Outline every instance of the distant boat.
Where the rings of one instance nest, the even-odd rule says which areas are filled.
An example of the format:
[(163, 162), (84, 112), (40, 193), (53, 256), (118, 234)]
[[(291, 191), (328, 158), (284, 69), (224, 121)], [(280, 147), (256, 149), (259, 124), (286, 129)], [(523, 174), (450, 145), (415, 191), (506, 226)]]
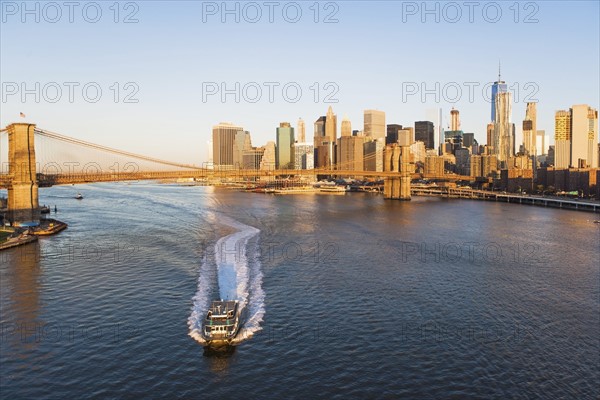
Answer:
[(75, 199), (82, 200), (83, 198), (82, 194), (80, 193), (78, 193), (75, 197)]
[(49, 214), (51, 210), (50, 209), (48, 206), (44, 205), (45, 206), (40, 207), (40, 213), (43, 214)]
[(319, 189), (320, 192), (329, 193), (344, 193), (348, 191), (349, 189), (348, 187), (331, 185), (327, 185), (325, 186), (321, 186)]

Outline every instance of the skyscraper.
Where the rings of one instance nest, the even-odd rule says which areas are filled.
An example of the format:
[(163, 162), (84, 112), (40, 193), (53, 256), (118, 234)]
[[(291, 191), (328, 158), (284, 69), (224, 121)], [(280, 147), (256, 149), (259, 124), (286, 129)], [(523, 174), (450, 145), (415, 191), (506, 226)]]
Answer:
[(302, 143), (306, 141), (305, 134), (305, 123), (302, 118), (299, 118), (298, 122), (297, 123), (297, 132), (296, 139), (297, 141)]
[(325, 128), (326, 118), (325, 116), (321, 116), (315, 121), (314, 126), (314, 148), (317, 149), (317, 147), (328, 141), (326, 136), (325, 135)]
[(451, 127), (450, 127), (452, 131), (459, 131), (460, 129), (460, 120), (459, 111), (453, 108), (452, 107), (451, 114)]
[[(363, 156), (364, 158), (363, 163), (365, 171), (376, 171), (380, 172), (383, 171), (383, 166), (384, 164), (383, 159), (385, 144), (385, 139), (383, 138), (364, 142), (363, 149)], [(366, 136), (364, 140), (368, 140)]]
[(337, 136), (337, 118), (336, 114), (334, 114), (331, 106), (329, 106), (326, 116), (325, 127), (325, 136), (327, 136), (329, 142), (335, 143)]
[(468, 148), (472, 147), (474, 143), (476, 143), (475, 139), (474, 138), (474, 133), (464, 133), (463, 136), (463, 146), (467, 148)]
[(415, 140), (424, 142), (426, 149), (435, 149), (434, 136), (434, 126), (433, 122), (427, 121), (415, 121)]
[(487, 139), (486, 144), (488, 148), (492, 152), (493, 152), (494, 144), (494, 124), (492, 123), (488, 123), (486, 129)]
[(537, 154), (542, 155), (547, 154), (546, 152), (547, 150), (545, 146), (545, 130), (537, 130), (537, 135), (536, 144), (538, 148), (537, 153)]
[(402, 130), (402, 125), (394, 124), (388, 124), (387, 126), (386, 141), (386, 146), (387, 144), (398, 143), (399, 131)]
[[(488, 126), (488, 144), (491, 148), (491, 154), (497, 155), (499, 168), (505, 168), (508, 162), (509, 158), (513, 156), (515, 152), (515, 145), (514, 141), (515, 131), (514, 125), (511, 121), (512, 107), (512, 96), (508, 89), (506, 82), (501, 80), (500, 65), (498, 79), (492, 86), (491, 103), (491, 120), (493, 127)], [(490, 138), (492, 143), (490, 144)]]
[(571, 115), (569, 111), (560, 110), (555, 113), (555, 151), (554, 164), (556, 168), (567, 168), (570, 166), (571, 158), (571, 141), (572, 137), (571, 132)]
[(337, 169), (341, 170), (362, 171), (364, 167), (363, 155), (364, 137), (362, 136), (352, 136), (342, 135), (337, 142)]
[(528, 155), (533, 156), (537, 155), (536, 143), (537, 133), (537, 124), (536, 120), (537, 118), (536, 103), (528, 102), (527, 105), (525, 118), (523, 122), (523, 144), (525, 152)]
[(239, 133), (244, 134), (243, 128), (230, 123), (222, 122), (217, 125), (213, 126), (212, 131), (213, 157), (214, 166), (221, 168), (234, 168), (234, 144), (236, 141), (236, 135)]
[(571, 127), (572, 138), (571, 165), (576, 168), (597, 167), (598, 165), (597, 157), (598, 135), (598, 111), (585, 104), (583, 105), (576, 105), (572, 106), (571, 111), (572, 118), (571, 119), (572, 129)]
[(250, 134), (248, 131), (237, 131), (234, 138), (233, 157), (233, 164), (236, 169), (243, 168), (244, 163), (243, 158), (244, 152), (252, 149)]
[(496, 98), (499, 93), (508, 93), (508, 88), (506, 82), (501, 80), (500, 67), (499, 68), (498, 81), (494, 82), (492, 86), (491, 99), (491, 120), (492, 122), (496, 120)]
[(498, 157), (498, 161), (501, 168), (504, 168), (509, 158), (514, 155), (514, 128), (511, 120), (512, 104), (511, 106), (512, 94), (509, 92), (498, 92), (495, 97), (495, 117), (493, 130), (494, 136), (494, 152)]
[(341, 124), (341, 136), (352, 136), (352, 134), (351, 123), (347, 116), (344, 116), (344, 117)]
[(364, 110), (364, 134), (366, 138), (375, 139), (381, 139), (385, 138), (386, 134), (385, 112), (376, 110)]
[(555, 115), (555, 157), (554, 164), (556, 168), (565, 168), (598, 167), (598, 156), (597, 152), (598, 140), (598, 111), (586, 105), (574, 105), (569, 111), (561, 110), (557, 111)]
[(314, 169), (314, 148), (313, 144), (305, 142), (296, 142), (294, 145), (295, 169), (301, 170)]
[(276, 162), (275, 163), (276, 153), (276, 145), (274, 141), (269, 141), (264, 147), (264, 151), (262, 159), (260, 163), (260, 170), (274, 170)]
[(281, 169), (294, 169), (295, 167), (294, 147), (293, 146), (295, 141), (294, 134), (294, 128), (292, 128), (289, 122), (282, 122), (276, 130), (276, 152), (275, 154), (276, 168)]
[(397, 143), (401, 146), (409, 146), (413, 143), (415, 142), (414, 135), (414, 128), (412, 127), (407, 127), (403, 128), (398, 131), (398, 136)]

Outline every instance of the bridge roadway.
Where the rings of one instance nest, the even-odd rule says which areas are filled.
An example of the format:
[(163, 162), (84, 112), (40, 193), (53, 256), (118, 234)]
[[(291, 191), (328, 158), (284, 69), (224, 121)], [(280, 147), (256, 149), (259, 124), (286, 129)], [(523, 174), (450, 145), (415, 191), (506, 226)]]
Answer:
[[(350, 176), (383, 178), (390, 177), (400, 177), (400, 172), (386, 172), (320, 169), (304, 170), (289, 169), (279, 170), (253, 170), (238, 169), (234, 170), (204, 169), (193, 170), (175, 171), (135, 172), (101, 172), (58, 174), (49, 175), (37, 174), (37, 179), (40, 187), (47, 187), (55, 185), (92, 183), (97, 182), (105, 182), (143, 180), (183, 179), (187, 178), (204, 179), (240, 179), (256, 177), (281, 176), (309, 176), (326, 175), (346, 177)], [(413, 173), (411, 179), (426, 179), (440, 181), (471, 181), (472, 177), (449, 174), (441, 176)], [(7, 174), (0, 174), (0, 188), (7, 188), (13, 178)]]

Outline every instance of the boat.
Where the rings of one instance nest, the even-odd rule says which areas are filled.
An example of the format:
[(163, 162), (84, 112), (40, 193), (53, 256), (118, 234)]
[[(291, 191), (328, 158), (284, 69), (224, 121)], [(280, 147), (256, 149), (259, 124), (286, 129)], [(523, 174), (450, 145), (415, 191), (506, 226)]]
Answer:
[(202, 335), (209, 346), (223, 346), (230, 345), (240, 330), (240, 306), (238, 300), (232, 301), (215, 300), (211, 304), (202, 325)]
[(45, 205), (44, 204), (41, 208), (40, 206), (40, 213), (43, 214), (49, 214), (51, 210), (49, 209), (51, 208)]
[(348, 187), (344, 186), (338, 186), (324, 185), (326, 186), (321, 186), (319, 189), (320, 192), (331, 193), (344, 193), (348, 191)]
[(79, 193), (75, 196), (75, 200), (76, 199), (80, 200), (83, 199), (83, 195), (82, 197), (81, 193)]

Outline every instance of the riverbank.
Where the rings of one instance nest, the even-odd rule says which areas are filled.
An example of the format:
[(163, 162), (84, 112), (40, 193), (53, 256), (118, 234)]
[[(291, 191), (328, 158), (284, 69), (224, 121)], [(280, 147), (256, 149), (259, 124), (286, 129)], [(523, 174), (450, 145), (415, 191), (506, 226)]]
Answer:
[(48, 236), (56, 234), (69, 227), (66, 223), (53, 219), (44, 219), (40, 221), (40, 225), (35, 227), (12, 227), (4, 228), (4, 230), (0, 231), (0, 251), (35, 242), (38, 240), (38, 236)]
[(12, 231), (5, 230), (1, 231), (0, 238), (0, 251), (23, 245), (35, 242), (38, 240), (37, 236), (29, 234), (27, 230), (23, 230), (21, 231), (16, 229)]

